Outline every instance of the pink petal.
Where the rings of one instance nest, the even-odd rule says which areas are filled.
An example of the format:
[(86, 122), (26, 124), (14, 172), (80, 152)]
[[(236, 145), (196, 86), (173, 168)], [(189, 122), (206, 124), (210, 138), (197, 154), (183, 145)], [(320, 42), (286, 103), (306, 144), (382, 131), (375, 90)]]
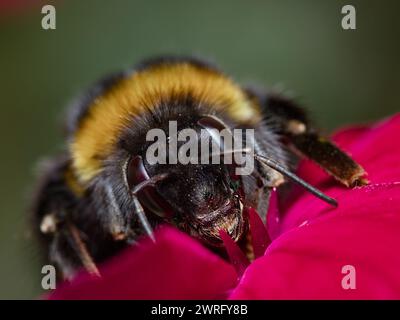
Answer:
[(278, 194), (275, 188), (274, 188), (271, 193), (268, 207), (267, 218), (267, 223), (266, 228), (267, 226), (268, 233), (272, 240), (276, 238), (279, 234), (280, 223), (281, 215), (281, 211), (279, 207), (278, 198)]
[(212, 299), (226, 297), (230, 289), (234, 287), (237, 281), (237, 276), (232, 266), (206, 249), (190, 237), (174, 229), (165, 227), (160, 229), (156, 236), (157, 242), (154, 244), (147, 239), (137, 247), (132, 247), (100, 267), (101, 279), (96, 279), (83, 272), (70, 283), (64, 283), (51, 295), (49, 299)]
[(220, 236), (223, 241), (230, 260), (232, 264), (233, 268), (234, 267), (239, 278), (241, 277), (246, 269), (250, 263), (249, 261), (245, 255), (239, 247), (227, 233), (225, 230), (220, 230)]
[(248, 213), (250, 228), (252, 242), (255, 258), (258, 258), (264, 255), (266, 249), (271, 242), (268, 232), (261, 219), (258, 213), (252, 208), (248, 208)]
[[(371, 128), (359, 128), (343, 131), (336, 135), (335, 141), (351, 154), (368, 172), (371, 185), (363, 188), (347, 189), (341, 186), (310, 161), (303, 161), (299, 173), (304, 179), (316, 185), (328, 194), (338, 199), (339, 207), (334, 209), (300, 189), (295, 190), (299, 196), (298, 200), (291, 203), (280, 222), (279, 235), (268, 248), (264, 256), (253, 263), (245, 272), (239, 284), (231, 295), (231, 299), (400, 299), (400, 256), (397, 252), (400, 244), (400, 149), (393, 146), (400, 138), (400, 116), (398, 115)], [(347, 273), (342, 273), (342, 268), (348, 265), (355, 267), (355, 289), (343, 289), (342, 282)]]

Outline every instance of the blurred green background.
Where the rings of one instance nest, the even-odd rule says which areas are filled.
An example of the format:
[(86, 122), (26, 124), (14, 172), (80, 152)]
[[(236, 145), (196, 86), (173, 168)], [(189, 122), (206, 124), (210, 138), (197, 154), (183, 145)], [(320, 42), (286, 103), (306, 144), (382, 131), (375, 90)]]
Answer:
[[(333, 129), (347, 124), (370, 122), (387, 116), (399, 110), (400, 64), (400, 2), (378, 1), (242, 1), (225, 0), (221, 1), (86, 1), (70, 0), (66, 1), (45, 1), (57, 8), (57, 29), (46, 31), (41, 28), (41, 5), (30, 4), (28, 8), (22, 7), (10, 10), (3, 5), (0, 15), (0, 135), (1, 147), (0, 186), (0, 298), (34, 298), (40, 295), (41, 268), (36, 247), (29, 237), (26, 209), (35, 174), (34, 168), (38, 160), (61, 150), (63, 142), (59, 127), (66, 104), (77, 94), (100, 76), (112, 71), (127, 67), (149, 55), (169, 53), (202, 55), (218, 62), (223, 69), (241, 82), (251, 82), (271, 86), (277, 85), (292, 90), (302, 103), (308, 106), (319, 126), (329, 132)], [(357, 30), (344, 31), (341, 27), (341, 7), (346, 4), (355, 5), (357, 12)]]

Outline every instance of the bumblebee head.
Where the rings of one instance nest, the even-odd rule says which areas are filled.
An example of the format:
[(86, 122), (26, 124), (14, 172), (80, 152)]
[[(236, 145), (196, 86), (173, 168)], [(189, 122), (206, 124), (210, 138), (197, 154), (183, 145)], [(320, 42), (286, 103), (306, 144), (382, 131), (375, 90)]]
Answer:
[[(205, 159), (201, 153), (205, 151), (201, 140), (215, 143), (220, 151), (222, 140), (212, 141), (212, 136), (208, 133), (210, 129), (217, 130), (220, 123), (212, 117), (196, 116), (180, 113), (177, 118), (178, 129), (176, 137), (189, 130), (198, 137), (195, 153), (198, 159), (186, 159), (189, 161), (182, 162), (180, 157), (173, 159), (175, 154), (179, 154), (187, 141), (177, 143), (177, 150), (171, 150), (173, 137), (169, 136), (165, 139), (160, 139), (156, 141), (157, 149), (149, 152), (154, 144), (149, 146), (144, 141), (141, 145), (148, 146), (140, 151), (131, 149), (131, 155), (126, 167), (125, 174), (128, 188), (134, 192), (145, 209), (148, 216), (156, 217), (175, 225), (186, 232), (210, 245), (217, 246), (222, 245), (219, 233), (220, 230), (225, 230), (234, 240), (238, 240), (242, 235), (244, 226), (241, 183), (240, 178), (235, 175), (235, 164), (225, 164), (222, 159), (218, 157), (219, 163), (213, 164), (209, 158)], [(153, 151), (165, 155), (156, 161), (152, 160)], [(210, 155), (212, 150), (206, 149), (206, 153)], [(190, 121), (196, 118), (200, 120)]]
[[(210, 245), (215, 246), (222, 245), (218, 230), (225, 230), (234, 240), (238, 240), (242, 234), (243, 227), (242, 204), (238, 184), (233, 181), (227, 167), (223, 165), (188, 164), (164, 165), (156, 164), (150, 165), (140, 157), (136, 156), (131, 158), (127, 167), (127, 180), (132, 191), (140, 184), (152, 179), (158, 182), (150, 183), (136, 192), (136, 196), (145, 210), (147, 218), (152, 221), (157, 220), (169, 223)], [(154, 177), (163, 177), (155, 180)]]
[[(132, 189), (147, 180), (157, 179), (156, 184), (149, 183), (136, 195), (151, 225), (166, 221), (212, 245), (221, 245), (219, 230), (224, 229), (236, 240), (240, 238), (243, 232), (242, 202), (238, 180), (233, 177), (230, 166), (222, 164), (156, 164), (149, 162), (145, 155), (152, 142), (147, 141), (146, 136), (149, 131), (156, 128), (166, 132), (171, 121), (177, 121), (178, 131), (189, 128), (199, 133), (201, 129), (217, 128), (219, 123), (204, 119), (204, 115), (218, 114), (232, 121), (239, 119), (243, 122), (258, 121), (259, 114), (256, 108), (251, 107), (243, 92), (228, 78), (213, 70), (188, 63), (174, 63), (157, 65), (112, 81), (110, 87), (101, 94), (94, 97), (85, 111), (80, 113), (81, 117), (72, 134), (70, 148), (72, 159), (72, 167), (78, 182), (87, 189), (92, 190), (92, 197), (107, 198), (104, 200), (94, 199), (97, 213), (113, 233), (125, 232), (138, 222), (135, 213), (136, 208), (132, 201)], [(157, 180), (161, 175), (163, 179)]]

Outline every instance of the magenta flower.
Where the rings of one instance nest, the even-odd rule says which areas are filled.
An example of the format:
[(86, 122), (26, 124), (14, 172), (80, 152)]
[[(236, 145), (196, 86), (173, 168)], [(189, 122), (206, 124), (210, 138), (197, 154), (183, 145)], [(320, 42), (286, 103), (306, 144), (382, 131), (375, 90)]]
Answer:
[[(155, 245), (145, 238), (140, 245), (129, 249), (99, 267), (103, 278), (95, 278), (84, 272), (80, 273), (71, 283), (63, 283), (50, 295), (50, 299), (213, 299), (217, 298), (238, 299), (400, 299), (400, 256), (397, 251), (400, 245), (400, 114), (370, 127), (355, 127), (341, 131), (334, 136), (336, 143), (354, 157), (366, 170), (371, 184), (365, 187), (350, 189), (341, 186), (310, 161), (303, 161), (297, 174), (339, 201), (339, 207), (334, 209), (300, 189), (295, 189), (291, 202), (278, 207), (276, 194), (270, 206), (267, 225), (268, 234), (253, 211), (249, 212), (255, 252), (257, 259), (250, 264), (241, 252), (226, 235), (221, 234), (233, 263), (228, 263), (208, 250), (188, 236), (170, 227), (163, 227), (158, 230)], [(349, 289), (345, 284), (348, 268), (352, 268), (352, 285)]]

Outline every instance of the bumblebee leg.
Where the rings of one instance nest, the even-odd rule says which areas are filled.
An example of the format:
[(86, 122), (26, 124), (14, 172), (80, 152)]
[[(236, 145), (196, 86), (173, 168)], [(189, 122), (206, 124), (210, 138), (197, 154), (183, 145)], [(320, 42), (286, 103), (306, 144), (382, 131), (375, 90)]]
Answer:
[(244, 192), (246, 195), (246, 201), (245, 205), (253, 208), (257, 211), (260, 216), (261, 220), (266, 224), (266, 217), (269, 204), (269, 200), (272, 189), (280, 186), (285, 181), (282, 175), (278, 172), (274, 170), (267, 170), (266, 167), (259, 162), (255, 160), (255, 169), (250, 176), (243, 176), (242, 179)]
[(264, 116), (267, 121), (272, 121), (278, 129), (279, 133), (283, 138), (284, 142), (288, 143), (290, 148), (294, 149), (294, 152), (302, 155), (314, 161), (318, 164), (326, 171), (340, 182), (348, 187), (360, 186), (368, 183), (364, 176), (366, 175), (365, 170), (348, 155), (328, 139), (321, 136), (316, 131), (310, 124), (305, 111), (290, 100), (280, 96), (271, 94), (273, 95), (258, 96), (263, 107)]
[(352, 187), (366, 185), (368, 182), (365, 177), (366, 174), (363, 168), (348, 155), (327, 139), (318, 135), (318, 134), (311, 132), (307, 132), (302, 134), (291, 134), (291, 141), (297, 150), (298, 150), (304, 155), (317, 163), (330, 174), (347, 187)]
[(73, 248), (77, 253), (82, 264), (88, 273), (92, 274), (96, 276), (100, 277), (99, 271), (85, 243), (82, 239), (80, 232), (77, 227), (73, 224), (67, 221), (66, 225), (71, 236)]
[(78, 202), (78, 198), (68, 185), (66, 181), (66, 172), (68, 172), (69, 160), (67, 156), (62, 156), (49, 160), (43, 170), (43, 174), (41, 182), (38, 187), (32, 210), (34, 227), (37, 236), (45, 250), (44, 260), (55, 263), (63, 275), (63, 278), (71, 278), (79, 268), (84, 267), (91, 273), (98, 274), (97, 269), (89, 252), (76, 226), (70, 222), (71, 218), (70, 214)]
[(57, 267), (58, 274), (58, 278), (64, 280), (71, 280), (77, 272), (82, 266), (81, 260), (80, 260), (76, 250), (74, 248), (75, 244), (69, 232), (63, 228), (53, 234), (52, 240), (49, 245), (49, 249), (48, 256), (49, 262), (53, 264)]

